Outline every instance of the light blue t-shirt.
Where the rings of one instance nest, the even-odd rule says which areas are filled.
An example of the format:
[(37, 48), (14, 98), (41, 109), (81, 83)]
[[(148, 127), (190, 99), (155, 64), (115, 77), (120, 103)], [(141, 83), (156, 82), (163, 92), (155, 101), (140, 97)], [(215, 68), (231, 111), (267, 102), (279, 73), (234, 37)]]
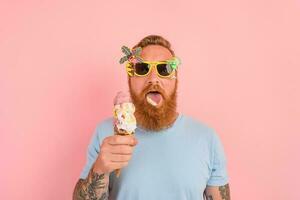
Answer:
[[(228, 177), (226, 167), (226, 160), (222, 144), (218, 136), (214, 130), (206, 125), (180, 113), (173, 126), (160, 132), (154, 132), (146, 131), (138, 127), (135, 132), (135, 136), (138, 142), (133, 151), (131, 159), (126, 167), (122, 168), (120, 178), (116, 177), (114, 172), (110, 173), (109, 184), (109, 200), (202, 200), (204, 191), (207, 186), (221, 186), (228, 183)], [(113, 119), (110, 118), (105, 120), (97, 126), (94, 134), (88, 148), (86, 165), (81, 173), (80, 178), (86, 178), (100, 151), (100, 146), (104, 138), (113, 134)]]

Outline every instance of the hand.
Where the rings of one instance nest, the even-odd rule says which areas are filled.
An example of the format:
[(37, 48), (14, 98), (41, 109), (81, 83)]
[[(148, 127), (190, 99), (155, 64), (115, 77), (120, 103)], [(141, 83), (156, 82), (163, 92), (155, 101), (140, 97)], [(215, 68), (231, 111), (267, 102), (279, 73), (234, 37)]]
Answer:
[(93, 167), (93, 171), (100, 173), (109, 173), (115, 170), (116, 169), (120, 169), (128, 165), (128, 162), (131, 158), (133, 150), (135, 146), (138, 142), (136, 138), (132, 135), (127, 135), (123, 136), (119, 135), (112, 135), (114, 136), (109, 136), (103, 139), (103, 141), (100, 147), (100, 151), (97, 159)]

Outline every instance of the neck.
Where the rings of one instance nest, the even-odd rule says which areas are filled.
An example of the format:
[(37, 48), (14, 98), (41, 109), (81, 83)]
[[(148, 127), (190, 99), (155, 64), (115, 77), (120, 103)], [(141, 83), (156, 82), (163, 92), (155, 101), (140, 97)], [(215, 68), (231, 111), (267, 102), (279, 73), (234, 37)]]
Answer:
[(169, 128), (169, 127), (173, 125), (177, 118), (179, 114), (178, 112), (174, 111), (174, 113), (168, 113), (168, 117), (164, 116), (165, 115), (157, 116), (150, 116), (145, 113), (137, 112), (135, 112), (135, 116), (137, 121), (137, 124), (142, 128), (146, 130), (154, 131), (158, 131)]

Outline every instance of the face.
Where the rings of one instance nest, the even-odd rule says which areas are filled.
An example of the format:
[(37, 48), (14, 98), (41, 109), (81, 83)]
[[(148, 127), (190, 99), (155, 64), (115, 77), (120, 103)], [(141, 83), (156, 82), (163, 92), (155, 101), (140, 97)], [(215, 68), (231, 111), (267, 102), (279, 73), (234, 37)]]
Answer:
[[(176, 79), (167, 78), (163, 78), (159, 77), (155, 69), (153, 67), (151, 71), (147, 76), (144, 77), (134, 76), (130, 78), (130, 83), (132, 91), (136, 94), (141, 94), (143, 90), (147, 87), (151, 85), (158, 85), (165, 93), (166, 97), (170, 97), (171, 93), (175, 90)], [(142, 56), (143, 60), (150, 61), (163, 61), (172, 58), (172, 54), (171, 53), (167, 48), (157, 45), (150, 45), (142, 49), (141, 58)], [(163, 96), (159, 94), (158, 95), (153, 95), (151, 99), (156, 100), (157, 106), (158, 107), (162, 106), (164, 99), (165, 98), (160, 98)], [(158, 96), (155, 98), (154, 96)]]
[[(153, 66), (151, 72), (146, 76), (135, 76), (129, 77), (129, 87), (133, 102), (136, 107), (136, 113), (135, 113), (139, 125), (146, 129), (153, 130), (159, 130), (164, 128), (171, 124), (176, 118), (177, 114), (176, 109), (176, 101), (177, 79), (171, 78), (163, 78), (158, 76), (157, 72)], [(150, 45), (143, 48), (141, 55), (142, 59), (148, 61), (162, 61), (167, 60), (173, 57), (171, 53), (167, 48), (157, 45)], [(177, 72), (173, 72), (175, 77)]]

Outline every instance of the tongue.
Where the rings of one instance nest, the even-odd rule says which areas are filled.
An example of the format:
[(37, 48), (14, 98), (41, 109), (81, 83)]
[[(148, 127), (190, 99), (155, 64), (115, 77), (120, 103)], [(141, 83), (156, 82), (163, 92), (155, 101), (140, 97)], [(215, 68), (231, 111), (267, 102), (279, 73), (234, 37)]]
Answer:
[(157, 93), (148, 93), (147, 95), (147, 99), (148, 103), (149, 103), (154, 106), (156, 106), (160, 103), (162, 96), (161, 98), (161, 94)]

